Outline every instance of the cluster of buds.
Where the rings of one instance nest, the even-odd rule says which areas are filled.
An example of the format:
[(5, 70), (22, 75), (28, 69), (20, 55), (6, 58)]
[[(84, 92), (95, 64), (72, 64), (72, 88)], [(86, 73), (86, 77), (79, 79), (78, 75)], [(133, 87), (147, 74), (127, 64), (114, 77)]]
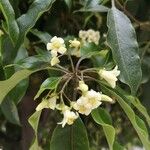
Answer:
[(100, 35), (99, 31), (95, 31), (91, 29), (90, 29), (86, 31), (84, 30), (80, 30), (79, 32), (79, 36), (83, 42), (87, 42), (91, 43), (92, 42), (96, 44), (97, 46), (99, 43)]

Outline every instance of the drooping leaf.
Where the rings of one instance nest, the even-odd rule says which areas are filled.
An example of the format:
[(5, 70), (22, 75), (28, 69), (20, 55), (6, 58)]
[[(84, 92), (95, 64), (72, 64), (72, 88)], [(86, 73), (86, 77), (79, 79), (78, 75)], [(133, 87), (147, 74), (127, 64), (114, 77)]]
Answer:
[(145, 150), (149, 150), (150, 144), (149, 137), (146, 126), (143, 120), (137, 116), (131, 107), (126, 101), (127, 101), (125, 96), (117, 91), (118, 90), (113, 89), (109, 87), (107, 87), (101, 84), (105, 90), (106, 91), (116, 98), (117, 101), (120, 105), (129, 119), (132, 125), (136, 131), (145, 149)]
[(11, 7), (11, 2), (10, 4), (9, 0), (0, 0), (0, 9), (1, 9), (3, 14), (5, 18), (7, 23), (8, 33), (11, 39), (14, 44), (17, 42), (19, 35), (19, 28), (17, 23), (15, 19), (15, 13), (12, 6)]
[(149, 126), (150, 126), (150, 115), (148, 113), (146, 109), (139, 100), (139, 99), (132, 97), (128, 97), (130, 101), (137, 109), (146, 119)]
[(109, 147), (110, 150), (113, 150), (113, 147), (115, 139), (115, 129), (112, 125), (111, 120), (109, 116), (105, 110), (101, 108), (99, 108), (92, 111), (92, 116), (95, 122), (101, 125), (104, 131)]
[(25, 36), (29, 30), (33, 27), (40, 16), (46, 11), (51, 8), (52, 4), (56, 1), (54, 0), (35, 0), (30, 7), (26, 14), (24, 14), (17, 19), (18, 27), (19, 25), (20, 33), (19, 38), (17, 43), (17, 47), (20, 47), (20, 44), (22, 44), (22, 40), (23, 42)]
[(0, 81), (0, 105), (2, 101), (9, 92), (18, 84), (24, 79), (25, 79), (33, 73), (38, 71), (41, 70), (45, 70), (49, 65), (48, 60), (49, 62), (49, 55), (44, 55), (40, 54), (42, 55), (33, 56), (20, 60), (17, 62), (16, 62), (15, 66), (19, 67), (20, 70), (14, 73), (9, 79), (2, 81)]
[(45, 44), (48, 44), (46, 43), (50, 42), (51, 36), (46, 32), (39, 31), (36, 29), (31, 29), (30, 32), (36, 36)]
[(36, 111), (28, 120), (34, 131), (35, 138), (33, 139), (33, 143), (31, 145), (30, 150), (41, 150), (41, 149), (38, 144), (38, 134), (37, 136), (38, 132), (38, 126), (41, 114), (41, 111)]
[(74, 123), (74, 124), (70, 126), (66, 125), (63, 129), (60, 125), (56, 127), (56, 128), (53, 133), (50, 145), (50, 149), (53, 150), (89, 150), (89, 144), (87, 135), (85, 127), (81, 119), (77, 119)]
[(88, 2), (84, 5), (85, 6), (77, 11), (78, 13), (78, 11), (81, 12), (108, 12), (109, 8), (105, 6), (101, 5), (100, 5), (98, 0), (91, 0), (87, 1)]
[(1, 103), (0, 107), (6, 119), (10, 122), (14, 124), (20, 125), (19, 117), (17, 108), (13, 100), (13, 97), (10, 98), (8, 95), (2, 103)]
[(64, 0), (69, 9), (71, 9), (72, 5), (72, 0)]
[(41, 54), (37, 55), (28, 57), (24, 59), (22, 59), (18, 61), (15, 63), (16, 65), (21, 67), (22, 68), (32, 69), (32, 70), (37, 68), (41, 68), (45, 66), (48, 66), (50, 62), (50, 58), (51, 58), (50, 54), (46, 51), (46, 52), (42, 54), (44, 55), (39, 55)]
[(1, 103), (7, 94), (21, 81), (26, 78), (34, 72), (36, 71), (32, 71), (25, 69), (23, 70), (18, 71), (12, 75), (9, 79), (2, 81), (0, 81), (0, 105)]
[(47, 78), (41, 85), (39, 90), (34, 99), (36, 99), (40, 96), (42, 92), (48, 89), (50, 90), (51, 88), (51, 90), (56, 88), (58, 84), (61, 79), (61, 77), (49, 77), (51, 78)]
[(138, 53), (138, 45), (136, 39), (135, 31), (130, 21), (127, 16), (123, 14), (123, 13), (113, 6), (109, 12), (108, 11), (107, 23), (108, 29), (108, 33), (107, 40), (108, 44), (112, 50), (114, 60), (115, 60), (120, 69), (121, 73), (120, 77), (121, 81), (129, 85), (131, 89), (132, 94), (135, 94), (141, 81), (142, 74), (141, 72), (140, 59)]

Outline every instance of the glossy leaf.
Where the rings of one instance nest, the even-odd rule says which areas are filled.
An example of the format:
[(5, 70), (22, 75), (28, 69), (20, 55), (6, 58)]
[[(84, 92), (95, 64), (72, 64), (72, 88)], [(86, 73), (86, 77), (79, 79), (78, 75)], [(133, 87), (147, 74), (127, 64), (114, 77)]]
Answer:
[(121, 73), (120, 77), (121, 81), (129, 85), (131, 89), (132, 94), (135, 94), (141, 81), (142, 74), (141, 72), (140, 59), (138, 53), (138, 45), (137, 43), (135, 31), (130, 21), (127, 17), (127, 16), (123, 14), (123, 13), (113, 6), (109, 12), (108, 11), (107, 23), (108, 29), (108, 33), (107, 40), (108, 44), (112, 50), (114, 60), (115, 60), (120, 69)]
[(63, 129), (60, 125), (56, 127), (56, 128), (53, 133), (50, 145), (50, 149), (53, 150), (84, 150), (89, 150), (89, 144), (87, 135), (85, 127), (81, 119), (77, 119), (74, 123), (74, 124), (70, 126), (66, 125)]
[(88, 0), (86, 4), (87, 5), (83, 5), (85, 6), (77, 11), (81, 12), (108, 12), (109, 8), (105, 6), (101, 5), (100, 5), (98, 0)]
[(50, 90), (51, 88), (51, 90), (56, 88), (58, 84), (61, 79), (61, 77), (51, 77), (47, 79), (41, 84), (41, 85), (39, 90), (34, 99), (36, 99), (40, 96), (42, 92), (48, 89)]
[(111, 123), (112, 125), (111, 120), (109, 116), (105, 110), (101, 108), (100, 108), (93, 110), (92, 115), (92, 116), (95, 122), (101, 125), (104, 131), (109, 147), (110, 150), (113, 150), (113, 146), (115, 139), (115, 128), (111, 125)]
[(94, 52), (96, 52), (100, 51), (100, 48), (96, 45), (93, 43), (86, 43), (81, 47), (80, 52), (81, 50), (81, 56), (85, 57), (90, 54)]
[(30, 150), (41, 150), (41, 149), (38, 144), (38, 126), (41, 114), (41, 111), (36, 111), (28, 120), (34, 131), (35, 138), (34, 139), (32, 144), (30, 148)]
[(25, 36), (29, 30), (33, 27), (40, 16), (46, 11), (50, 8), (55, 1), (56, 0), (35, 0), (30, 7), (26, 14), (24, 14), (20, 17), (17, 20), (17, 21), (20, 31), (19, 39), (17, 43), (17, 47), (20, 47), (20, 45), (24, 39)]
[(46, 43), (50, 42), (51, 36), (46, 32), (39, 31), (36, 29), (32, 29), (30, 32), (36, 36), (45, 44), (48, 44)]
[(37, 55), (25, 58), (26, 59), (22, 59), (16, 62), (16, 65), (21, 67), (22, 68), (33, 69), (31, 70), (38, 68), (38, 69), (44, 67), (44, 66), (48, 66), (50, 61), (50, 56), (48, 52), (46, 51), (44, 55)]
[(0, 107), (6, 119), (10, 122), (14, 124), (20, 125), (19, 117), (17, 108), (13, 100), (12, 101), (13, 97), (11, 99), (8, 95), (2, 103), (1, 103)]
[(125, 113), (129, 119), (131, 123), (136, 131), (145, 149), (145, 150), (149, 150), (150, 144), (149, 137), (146, 126), (143, 120), (137, 116), (131, 107), (126, 101), (126, 97), (124, 97), (124, 95), (120, 93), (116, 90), (112, 89), (109, 87), (103, 86), (103, 87), (105, 90), (106, 91), (116, 98), (117, 101), (120, 105)]
[(150, 115), (148, 113), (146, 109), (138, 99), (133, 97), (128, 97), (130, 101), (137, 109), (146, 119), (149, 126), (150, 128)]
[(26, 78), (34, 72), (36, 71), (32, 71), (25, 69), (23, 70), (18, 71), (12, 75), (9, 79), (2, 81), (0, 81), (0, 105), (1, 103), (7, 94), (21, 81)]
[(12, 6), (11, 7), (11, 2), (10, 4), (9, 0), (0, 0), (0, 9), (1, 9), (3, 14), (5, 18), (7, 23), (8, 33), (10, 37), (14, 44), (17, 42), (19, 35), (19, 28), (17, 23), (15, 19), (15, 13)]

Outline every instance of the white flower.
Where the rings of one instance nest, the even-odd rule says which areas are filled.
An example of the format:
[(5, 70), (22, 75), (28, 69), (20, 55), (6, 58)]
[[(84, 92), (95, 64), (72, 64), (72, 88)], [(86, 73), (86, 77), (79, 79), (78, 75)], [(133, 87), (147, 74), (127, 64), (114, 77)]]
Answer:
[(79, 32), (79, 36), (84, 42), (87, 38), (87, 31), (81, 30)]
[(66, 124), (71, 125), (72, 125), (77, 118), (78, 118), (78, 114), (74, 112), (69, 110), (65, 110), (64, 112), (63, 110), (63, 117), (64, 115), (62, 122), (61, 122), (57, 124), (62, 124), (62, 126), (63, 128)]
[(97, 45), (98, 45), (100, 37), (100, 35), (99, 31), (95, 31), (92, 29), (90, 29), (86, 31), (82, 30), (79, 31), (79, 36), (83, 42), (87, 42), (91, 43), (92, 42), (96, 44)]
[(101, 106), (102, 101), (101, 103), (101, 93), (97, 92), (93, 90), (91, 90), (87, 92), (85, 96), (88, 98), (88, 103), (91, 104), (92, 108), (93, 109), (97, 108), (100, 104)]
[(85, 115), (89, 115), (93, 109), (97, 108), (100, 104), (101, 106), (102, 101), (101, 103), (101, 93), (97, 92), (93, 90), (89, 90), (91, 91), (86, 91), (86, 93), (83, 93), (85, 94), (81, 96), (76, 102), (72, 103), (73, 108), (78, 111), (80, 111), (78, 112)]
[(49, 50), (53, 51), (53, 55), (55, 50), (55, 53), (58, 52), (61, 54), (64, 54), (65, 53), (67, 49), (65, 47), (64, 40), (62, 38), (55, 36), (51, 39), (50, 43), (47, 43), (47, 50)]
[(51, 62), (51, 66), (53, 66), (59, 63), (60, 62), (58, 58), (59, 57), (52, 57)]
[(76, 39), (72, 40), (69, 40), (70, 44), (69, 46), (71, 47), (78, 48), (80, 45), (80, 41), (79, 41)]
[(53, 110), (56, 108), (56, 103), (58, 96), (56, 94), (52, 94), (50, 98), (48, 99), (41, 100), (43, 101), (36, 107), (36, 111), (39, 111), (45, 108), (49, 108)]
[(78, 111), (80, 111), (78, 112), (85, 115), (89, 115), (90, 114), (92, 109), (92, 105), (88, 102), (88, 98), (83, 96), (82, 96), (77, 100), (78, 101), (73, 104), (73, 108)]
[(88, 91), (88, 85), (85, 84), (84, 81), (79, 81), (79, 86), (80, 87), (76, 88), (80, 90), (84, 93)]
[(110, 85), (113, 89), (114, 88), (116, 87), (116, 81), (118, 80), (117, 77), (118, 75), (119, 77), (120, 71), (118, 70), (118, 66), (116, 66), (113, 70), (109, 71), (105, 70), (106, 69), (101, 69), (99, 72), (99, 74), (101, 78), (106, 80)]

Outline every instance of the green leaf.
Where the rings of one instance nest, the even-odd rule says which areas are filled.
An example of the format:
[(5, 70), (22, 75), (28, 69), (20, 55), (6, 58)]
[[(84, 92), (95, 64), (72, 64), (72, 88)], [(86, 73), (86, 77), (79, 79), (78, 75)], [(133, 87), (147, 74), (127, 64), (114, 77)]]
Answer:
[(45, 66), (48, 66), (49, 65), (51, 56), (49, 52), (45, 51), (45, 53), (29, 57), (28, 57), (24, 59), (22, 59), (16, 62), (15, 65), (22, 67), (20, 68), (35, 69), (40, 67), (41, 68)]
[(8, 33), (11, 39), (14, 44), (17, 42), (19, 35), (19, 28), (17, 23), (15, 19), (15, 13), (12, 6), (11, 5), (9, 1), (10, 0), (0, 0), (0, 9), (1, 9), (3, 14), (5, 18), (7, 23)]
[(30, 32), (36, 36), (45, 44), (48, 44), (46, 43), (50, 42), (51, 37), (47, 32), (43, 32), (39, 31), (36, 29), (31, 29)]
[(36, 111), (28, 120), (34, 131), (35, 138), (34, 139), (32, 144), (30, 148), (30, 150), (41, 150), (41, 149), (38, 144), (38, 126), (41, 114), (41, 111)]
[(140, 59), (138, 53), (138, 45), (137, 43), (135, 31), (130, 21), (127, 17), (126, 15), (125, 15), (120, 11), (114, 7), (112, 7), (108, 14), (107, 20), (108, 32), (107, 40), (108, 44), (112, 50), (114, 60), (115, 60), (121, 72), (120, 78), (121, 76), (121, 81), (129, 85), (131, 89), (132, 94), (134, 95), (136, 92), (141, 81), (142, 74), (141, 72)]
[(49, 9), (50, 9), (52, 5), (55, 1), (56, 0), (35, 0), (30, 7), (26, 14), (24, 14), (20, 17), (17, 20), (18, 25), (20, 30), (20, 33), (19, 38), (17, 43), (17, 47), (21, 47), (19, 46), (21, 45), (23, 41), (25, 36), (29, 30), (33, 27), (40, 16)]
[(72, 126), (67, 125), (63, 128), (59, 125), (56, 127), (53, 133), (50, 145), (50, 149), (53, 150), (89, 150), (89, 144), (86, 130), (84, 125), (81, 119), (77, 119)]
[(150, 116), (147, 111), (146, 109), (137, 98), (132, 97), (128, 97), (130, 102), (134, 105), (139, 112), (145, 117), (149, 126), (150, 126)]
[[(17, 65), (17, 67), (23, 68), (23, 69), (16, 72), (8, 79), (3, 81), (0, 81), (0, 90), (1, 88), (0, 97), (0, 105), (1, 103), (7, 94), (14, 88), (15, 88), (16, 85), (20, 83), (21, 85), (20, 80), (21, 82), (24, 78), (25, 79), (33, 73), (39, 71), (39, 70), (43, 70), (47, 69), (47, 68), (49, 65), (50, 64), (46, 62), (49, 61), (49, 55), (43, 55), (45, 54), (44, 52), (42, 56), (42, 54), (40, 55), (30, 57), (20, 60), (15, 64), (12, 65)], [(30, 69), (27, 69), (28, 68)]]
[(86, 43), (81, 47), (80, 52), (81, 50), (81, 56), (85, 57), (94, 52), (96, 52), (100, 51), (100, 48), (96, 45), (93, 43)]
[(52, 77), (48, 78), (44, 81), (40, 87), (40, 88), (34, 99), (36, 99), (40, 96), (42, 92), (48, 89), (50, 90), (51, 88), (51, 90), (56, 88), (61, 79), (61, 77)]
[(6, 119), (10, 122), (14, 124), (20, 125), (19, 117), (17, 108), (13, 100), (12, 99), (14, 98), (11, 99), (8, 95), (1, 104), (0, 107)]
[(64, 0), (69, 9), (71, 9), (72, 5), (72, 0)]
[(106, 91), (116, 98), (116, 99), (122, 108), (129, 119), (131, 123), (136, 131), (145, 149), (145, 150), (149, 150), (150, 144), (150, 142), (148, 136), (149, 136), (147, 130), (146, 126), (143, 120), (138, 117), (134, 112), (130, 105), (125, 101), (127, 101), (123, 94), (122, 94), (116, 90), (109, 87), (107, 87), (101, 84), (105, 90)]
[(35, 71), (31, 71), (29, 70), (26, 69), (18, 71), (12, 75), (9, 79), (2, 81), (0, 81), (0, 90), (1, 88), (0, 97), (0, 104), (1, 104), (3, 100), (8, 93), (21, 81), (26, 78), (34, 72), (36, 71), (34, 70)]
[(101, 125), (102, 126), (107, 140), (109, 147), (110, 150), (113, 150), (113, 146), (115, 139), (115, 128), (111, 125), (111, 123), (112, 125), (111, 120), (108, 113), (103, 109), (101, 108), (99, 108), (92, 111), (92, 116), (95, 122)]
[(85, 6), (77, 11), (78, 12), (108, 12), (109, 8), (105, 6), (101, 5), (99, 5), (99, 1), (97, 0), (88, 0), (86, 4), (83, 5)]

